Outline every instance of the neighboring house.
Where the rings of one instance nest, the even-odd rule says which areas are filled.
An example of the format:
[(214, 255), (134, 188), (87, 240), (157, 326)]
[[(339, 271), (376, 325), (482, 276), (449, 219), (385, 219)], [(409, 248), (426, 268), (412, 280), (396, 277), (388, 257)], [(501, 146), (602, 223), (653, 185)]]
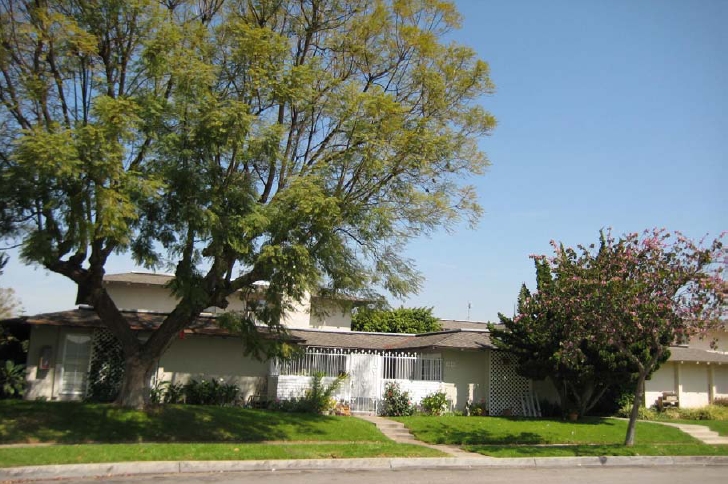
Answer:
[[(353, 411), (377, 412), (386, 382), (398, 382), (403, 389), (409, 391), (415, 404), (431, 392), (444, 391), (453, 408), (462, 410), (468, 401), (485, 402), (490, 414), (531, 415), (538, 411), (538, 399), (558, 400), (556, 393), (548, 381), (531, 381), (517, 375), (514, 360), (509, 354), (494, 350), (486, 324), (460, 321), (443, 321), (443, 331), (418, 335), (351, 332), (351, 304), (342, 305), (330, 299), (313, 295), (294, 307), (284, 322), (293, 341), (305, 348), (305, 356), (290, 362), (260, 362), (244, 356), (240, 340), (217, 326), (214, 319), (220, 308), (211, 308), (179, 335), (162, 357), (155, 377), (156, 381), (185, 382), (192, 378), (216, 378), (239, 385), (242, 399), (285, 399), (302, 395), (310, 385), (313, 373), (322, 372), (331, 380), (343, 372), (350, 376), (334, 397), (349, 402)], [(89, 370), (103, 365), (118, 343), (103, 327), (93, 310), (82, 307), (74, 310), (19, 318), (13, 322), (32, 326), (27, 369), (29, 387), (26, 398), (57, 400), (82, 399), (87, 393)], [(666, 391), (677, 392), (682, 406), (702, 406), (719, 397), (728, 397), (728, 354), (709, 351), (699, 343), (689, 348), (673, 348), (673, 356), (647, 383), (646, 404), (651, 405)], [(143, 334), (158, 326), (176, 303), (165, 286), (172, 276), (136, 273), (108, 275), (105, 282), (108, 292), (125, 314), (133, 328)], [(245, 310), (245, 303), (239, 299), (231, 299), (228, 310)], [(724, 331), (713, 335), (728, 345)]]

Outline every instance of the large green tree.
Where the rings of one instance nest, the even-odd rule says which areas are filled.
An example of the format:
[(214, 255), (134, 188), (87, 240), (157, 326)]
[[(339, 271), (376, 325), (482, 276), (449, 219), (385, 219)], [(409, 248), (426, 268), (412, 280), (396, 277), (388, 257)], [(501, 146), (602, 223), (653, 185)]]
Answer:
[[(21, 240), (24, 260), (68, 277), (78, 285), (77, 303), (91, 304), (125, 349), (125, 377), (119, 403), (141, 407), (148, 397), (147, 385), (156, 363), (175, 335), (207, 306), (225, 307), (228, 296), (255, 291), (254, 281), (266, 280), (265, 301), (241, 317), (239, 327), (250, 329), (254, 318), (277, 328), (288, 305), (316, 287), (351, 293), (379, 286), (399, 297), (417, 288), (420, 279), (410, 260), (402, 258), (402, 245), (412, 238), (463, 219), (474, 222), (481, 212), (467, 177), (481, 173), (488, 161), (475, 142), (495, 126), (495, 119), (474, 101), (493, 90), (487, 66), (471, 49), (442, 39), (461, 19), (451, 2), (430, 0), (68, 0), (4, 0), (0, 5), (0, 166), (3, 188), (0, 200), (3, 235)], [(145, 341), (139, 340), (102, 285), (105, 264), (112, 253), (127, 252), (146, 267), (172, 266), (176, 277), (170, 286), (180, 303)]]
[(439, 319), (432, 315), (432, 308), (413, 308), (381, 309), (359, 308), (352, 318), (352, 329), (356, 331), (396, 333), (424, 333), (442, 330), (442, 325)]

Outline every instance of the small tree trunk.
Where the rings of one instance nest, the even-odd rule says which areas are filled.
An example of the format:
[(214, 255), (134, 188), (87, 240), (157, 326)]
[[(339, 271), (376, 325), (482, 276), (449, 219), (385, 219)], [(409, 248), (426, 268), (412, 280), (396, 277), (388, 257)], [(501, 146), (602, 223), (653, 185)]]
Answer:
[(150, 397), (150, 384), (151, 378), (156, 369), (158, 358), (145, 358), (141, 353), (137, 353), (131, 356), (127, 356), (125, 360), (125, 370), (121, 389), (118, 397), (116, 403), (124, 407), (139, 409), (143, 409), (148, 405)]
[(625, 442), (625, 446), (633, 447), (635, 440), (635, 429), (640, 407), (641, 407), (644, 393), (644, 384), (647, 374), (641, 371), (639, 374), (634, 395), (633, 405), (629, 420)]

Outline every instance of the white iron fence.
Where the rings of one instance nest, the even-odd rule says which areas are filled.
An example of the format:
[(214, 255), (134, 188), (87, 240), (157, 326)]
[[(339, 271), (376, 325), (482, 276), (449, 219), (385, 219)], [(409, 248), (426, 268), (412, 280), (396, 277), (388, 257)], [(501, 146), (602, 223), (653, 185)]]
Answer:
[(429, 388), (428, 393), (439, 391), (442, 378), (442, 358), (438, 355), (426, 355), (415, 353), (399, 353), (318, 348), (308, 348), (303, 356), (292, 360), (284, 361), (274, 360), (271, 366), (271, 377), (275, 388), (273, 396), (278, 399), (300, 398), (310, 386), (313, 375), (320, 374), (324, 377), (324, 384), (345, 373), (348, 377), (335, 394), (334, 398), (348, 402), (353, 412), (377, 412), (384, 390), (384, 386), (387, 381), (397, 381), (405, 390), (410, 387), (420, 390), (413, 400), (419, 401), (424, 394), (418, 395)]

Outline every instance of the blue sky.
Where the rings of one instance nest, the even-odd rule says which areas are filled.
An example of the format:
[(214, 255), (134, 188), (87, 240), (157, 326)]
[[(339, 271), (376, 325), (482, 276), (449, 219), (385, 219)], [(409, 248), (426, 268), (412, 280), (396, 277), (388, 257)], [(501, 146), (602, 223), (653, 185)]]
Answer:
[[(438, 233), (412, 243), (408, 252), (427, 279), (420, 294), (396, 305), (433, 306), (437, 317), (466, 320), (471, 302), (470, 320), (495, 320), (498, 312), (512, 313), (521, 282), (533, 285), (533, 267), (528, 254), (549, 252), (552, 238), (570, 245), (595, 241), (602, 226), (620, 233), (660, 226), (698, 238), (707, 233), (714, 235), (728, 229), (728, 33), (728, 2), (721, 0), (510, 1), (461, 0), (456, 3), (464, 16), (463, 29), (452, 34), (453, 39), (473, 47), (490, 65), (497, 92), (481, 101), (497, 118), (500, 126), (480, 144), (493, 164), (485, 175), (474, 179), (485, 213), (476, 231), (460, 227), (454, 234)], [(73, 308), (75, 287), (58, 275), (20, 265), (14, 257), (0, 280), (0, 285), (14, 287), (27, 314)], [(117, 256), (106, 269), (111, 273), (135, 269), (128, 259)]]

